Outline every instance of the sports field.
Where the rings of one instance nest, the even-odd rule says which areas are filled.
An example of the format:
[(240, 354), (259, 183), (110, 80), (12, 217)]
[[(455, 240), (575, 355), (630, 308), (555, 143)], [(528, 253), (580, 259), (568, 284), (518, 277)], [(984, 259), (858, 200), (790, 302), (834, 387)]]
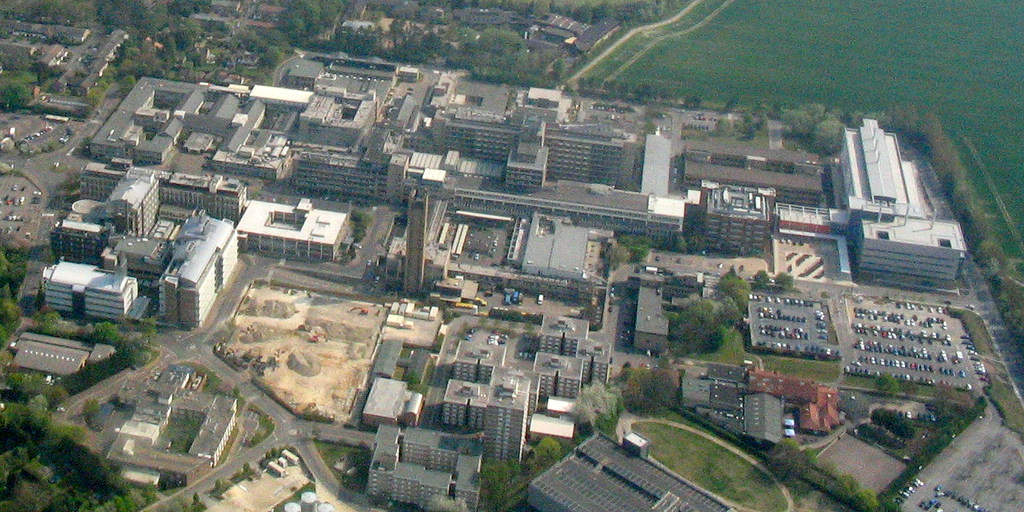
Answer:
[(786, 510), (786, 500), (777, 484), (767, 475), (732, 452), (696, 434), (671, 426), (649, 422), (641, 422), (634, 425), (634, 429), (652, 441), (652, 456), (670, 469), (707, 490), (750, 509), (763, 512), (781, 512)]
[[(819, 0), (735, 0), (705, 24), (686, 33), (663, 37), (665, 28), (626, 44), (589, 72), (587, 76), (657, 85), (678, 93), (680, 97), (696, 96), (719, 104), (735, 99), (742, 104), (772, 103), (793, 104), (817, 102), (854, 112), (874, 112), (898, 105), (913, 105), (937, 113), (958, 144), (971, 143), (985, 170), (973, 160), (974, 151), (963, 151), (966, 164), (978, 173), (974, 184), (992, 213), (999, 212), (995, 198), (1002, 199), (1004, 210), (1018, 226), (1024, 223), (1024, 161), (1024, 42), (1021, 33), (1024, 3), (1004, 0), (900, 2)], [(702, 0), (708, 3), (671, 27), (682, 33), (724, 0)], [(1024, 252), (1009, 233), (1005, 222), (999, 225), (1007, 252), (1021, 256)], [(650, 46), (634, 60), (637, 51)]]

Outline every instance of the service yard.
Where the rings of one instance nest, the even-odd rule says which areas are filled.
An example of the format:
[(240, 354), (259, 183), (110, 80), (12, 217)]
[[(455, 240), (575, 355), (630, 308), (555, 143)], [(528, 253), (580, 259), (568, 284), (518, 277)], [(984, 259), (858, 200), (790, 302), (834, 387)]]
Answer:
[(976, 351), (973, 342), (965, 332), (960, 321), (952, 317), (944, 306), (930, 305), (906, 302), (887, 302), (879, 300), (864, 300), (849, 307), (852, 347), (842, 347), (844, 373), (868, 377), (889, 374), (900, 380), (928, 385), (945, 384), (958, 389), (978, 390), (987, 372)]
[(282, 401), (296, 412), (317, 414), (331, 418), (347, 418), (359, 390), (364, 386), (385, 313), (381, 306), (319, 295), (304, 291), (264, 287), (252, 288), (244, 299), (235, 318), (236, 329), (227, 345), (222, 350), (226, 359), (238, 366), (247, 366)]
[(863, 486), (878, 492), (883, 491), (903, 470), (905, 465), (878, 448), (862, 441), (851, 435), (843, 435), (836, 441), (828, 446), (819, 453), (818, 459), (833, 464), (843, 472), (851, 475)]

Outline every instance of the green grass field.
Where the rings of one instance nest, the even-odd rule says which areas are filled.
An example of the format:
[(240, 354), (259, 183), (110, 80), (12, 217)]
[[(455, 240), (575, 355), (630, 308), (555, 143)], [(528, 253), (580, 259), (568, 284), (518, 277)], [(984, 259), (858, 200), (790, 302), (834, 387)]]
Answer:
[(714, 352), (691, 355), (692, 359), (729, 364), (742, 364), (744, 360), (762, 360), (766, 369), (793, 376), (829, 383), (836, 381), (839, 377), (841, 369), (838, 362), (820, 361), (771, 355), (753, 354), (745, 351), (742, 340), (739, 336), (727, 338), (720, 348)]
[(634, 425), (634, 429), (649, 438), (653, 442), (652, 454), (654, 458), (685, 478), (712, 492), (743, 506), (759, 511), (770, 512), (786, 510), (786, 501), (779, 487), (765, 474), (749, 463), (733, 453), (695, 434), (667, 425), (640, 422)]
[[(990, 187), (967, 151), (963, 152), (965, 162), (977, 173), (974, 183), (991, 212), (997, 212), (994, 196), (997, 192), (1017, 224), (1024, 224), (1024, 195), (1014, 192), (1024, 188), (1024, 100), (1024, 38), (1020, 37), (1019, 20), (1024, 19), (1024, 3), (1001, 0), (982, 0), (972, 3), (937, 0), (914, 3), (783, 0), (737, 0), (711, 22), (690, 34), (663, 39), (615, 78), (638, 83), (648, 82), (666, 86), (683, 98), (694, 95), (719, 104), (735, 99), (742, 104), (772, 103), (795, 104), (817, 102), (854, 112), (872, 112), (900, 105), (913, 105), (936, 112), (959, 144), (967, 139), (976, 149), (994, 186)], [(609, 77), (629, 56), (616, 54), (590, 72), (591, 77)], [(1009, 254), (1022, 255), (1022, 250), (1011, 237), (1006, 223), (1001, 223), (999, 236)], [(636, 52), (641, 42), (624, 44), (621, 53)]]

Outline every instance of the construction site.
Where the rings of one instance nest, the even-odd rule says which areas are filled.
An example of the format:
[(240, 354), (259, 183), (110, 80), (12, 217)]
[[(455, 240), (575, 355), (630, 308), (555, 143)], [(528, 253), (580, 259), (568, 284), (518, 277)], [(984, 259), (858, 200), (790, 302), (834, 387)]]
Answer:
[(386, 312), (380, 305), (315, 294), (307, 291), (269, 287), (253, 287), (244, 298), (234, 319), (235, 328), (228, 342), (220, 348), (220, 356), (235, 367), (250, 369), (255, 379), (283, 404), (297, 414), (312, 415), (332, 420), (347, 419), (360, 390), (364, 387)]

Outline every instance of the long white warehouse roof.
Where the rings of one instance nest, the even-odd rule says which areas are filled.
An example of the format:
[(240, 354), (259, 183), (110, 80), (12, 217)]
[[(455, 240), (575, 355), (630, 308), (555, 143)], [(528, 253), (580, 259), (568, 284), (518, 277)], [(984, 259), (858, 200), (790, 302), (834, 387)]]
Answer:
[(309, 103), (314, 93), (309, 91), (276, 87), (261, 85), (255, 85), (250, 92), (250, 98), (264, 100), (269, 102), (288, 103), (299, 105), (305, 105)]

